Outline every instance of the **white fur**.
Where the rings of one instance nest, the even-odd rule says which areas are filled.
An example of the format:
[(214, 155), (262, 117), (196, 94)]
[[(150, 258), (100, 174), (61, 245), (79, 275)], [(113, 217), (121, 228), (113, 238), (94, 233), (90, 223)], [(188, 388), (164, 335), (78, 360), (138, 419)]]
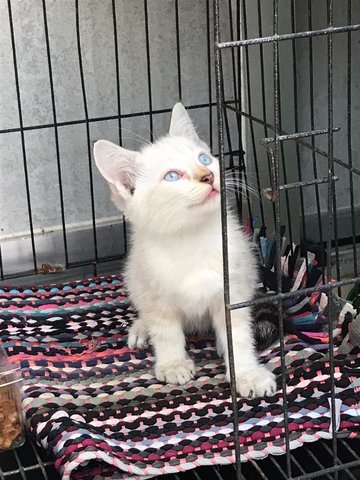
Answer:
[[(227, 344), (224, 312), (222, 246), (219, 194), (212, 198), (208, 198), (212, 186), (199, 181), (200, 176), (210, 171), (214, 174), (214, 188), (220, 189), (219, 166), (217, 160), (212, 156), (212, 164), (205, 167), (198, 162), (199, 153), (210, 154), (208, 147), (200, 141), (189, 117), (182, 105), (178, 103), (173, 109), (170, 134), (135, 154), (103, 140), (96, 143), (94, 149), (95, 159), (100, 171), (111, 185), (118, 204), (132, 224), (132, 246), (128, 261), (126, 277), (131, 300), (139, 312), (139, 317), (130, 330), (128, 342), (131, 348), (143, 348), (150, 337), (156, 356), (155, 372), (157, 379), (170, 383), (185, 383), (194, 376), (194, 364), (186, 355), (184, 330), (202, 331), (210, 320), (216, 332), (218, 351), (224, 354), (229, 379)], [(270, 395), (275, 389), (274, 375), (258, 362), (253, 344), (250, 311), (246, 308), (232, 311), (232, 328), (237, 392), (243, 397)], [(239, 302), (251, 299), (255, 291), (257, 280), (256, 264), (248, 241), (240, 228), (233, 214), (228, 212), (228, 240), (231, 302)], [(175, 182), (166, 182), (163, 175), (172, 170), (181, 170), (186, 176)]]

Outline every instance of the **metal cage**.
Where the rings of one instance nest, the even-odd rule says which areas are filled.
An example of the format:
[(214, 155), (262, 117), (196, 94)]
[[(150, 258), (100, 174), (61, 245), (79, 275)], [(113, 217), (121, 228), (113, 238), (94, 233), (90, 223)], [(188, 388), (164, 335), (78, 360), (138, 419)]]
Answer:
[[(299, 189), (301, 228), (305, 245), (307, 238), (304, 199), (306, 188), (315, 187), (319, 233), (319, 243), (323, 251), (323, 258), (327, 258), (326, 271), (330, 281), (319, 288), (327, 294), (330, 307), (329, 314), (329, 334), (331, 332), (333, 292), (336, 288), (341, 294), (341, 287), (358, 282), (357, 251), (356, 247), (357, 239), (353, 187), (358, 170), (354, 168), (352, 156), (352, 117), (353, 111), (352, 98), (352, 32), (359, 31), (360, 25), (352, 22), (352, 1), (342, 5), (347, 15), (347, 25), (335, 26), (334, 19), (335, 1), (329, 0), (322, 4), (323, 14), (326, 19), (326, 27), (319, 29), (312, 29), (312, 1), (307, 1), (307, 31), (296, 31), (296, 2), (292, 1), (290, 6), (291, 20), (291, 33), (280, 33), (279, 26), (280, 4), (279, 0), (272, 1), (272, 34), (263, 37), (261, 18), (261, 1), (257, 2), (258, 38), (249, 38), (247, 31), (246, 2), (236, 2), (237, 30), (235, 40), (233, 30), (229, 40), (222, 42), (221, 35), (219, 1), (215, 0), (215, 62), (217, 86), (219, 151), (222, 176), (222, 211), (225, 301), (230, 363), (232, 362), (231, 375), (235, 436), (239, 437), (237, 410), (231, 331), (231, 311), (260, 303), (260, 299), (231, 305), (228, 265), (227, 238), (227, 220), (224, 149), (227, 111), (233, 111), (239, 118), (239, 129), (243, 127), (242, 118), (247, 119), (252, 142), (259, 199), (258, 211), (264, 220), (264, 211), (254, 131), (254, 123), (263, 126), (264, 136), (261, 142), (267, 151), (271, 183), (270, 191), (273, 207), (276, 241), (276, 256), (277, 294), (272, 298), (278, 301), (282, 363), (282, 386), (284, 398), (284, 426), (286, 434), (286, 457), (285, 478), (308, 479), (334, 473), (330, 478), (338, 478), (338, 472), (360, 464), (357, 459), (348, 464), (340, 462), (338, 452), (339, 448), (335, 423), (334, 342), (331, 333), (329, 348), (331, 384), (331, 403), (332, 435), (331, 450), (333, 458), (333, 466), (308, 473), (297, 462), (290, 451), (284, 351), (284, 333), (282, 299), (313, 292), (315, 288), (286, 293), (282, 293), (281, 263), (281, 224), (283, 214), (288, 217), (291, 242), (292, 211), (288, 192), (295, 188)], [(338, 128), (334, 128), (334, 45), (336, 34), (347, 33), (347, 163), (334, 156), (334, 145)], [(341, 175), (349, 173), (349, 194), (352, 232), (349, 240), (352, 245), (353, 261), (352, 278), (341, 280), (338, 221), (337, 216), (335, 165), (341, 165)], [(314, 37), (326, 37), (326, 60), (322, 65), (327, 71), (327, 122), (319, 129), (314, 129), (314, 84), (313, 41)], [(280, 76), (280, 42), (290, 42), (292, 48), (290, 57), (293, 69), (292, 101), (294, 105), (294, 133), (284, 130), (282, 118)], [(297, 41), (308, 38), (307, 53), (309, 64), (310, 92), (310, 129), (299, 131), (299, 102), (307, 100), (299, 98)], [(227, 104), (224, 94), (222, 67), (222, 54), (226, 49), (237, 50), (237, 63), (233, 52), (234, 71), (237, 81), (241, 81), (243, 66), (247, 75), (245, 88), (248, 104), (244, 105), (243, 91), (239, 89), (234, 105)], [(258, 118), (252, 114), (252, 100), (249, 59), (249, 48), (260, 47), (261, 95), (263, 118)], [(270, 43), (272, 48), (273, 111), (267, 118), (264, 77), (264, 45)], [(283, 144), (288, 141), (295, 142), (295, 156), (298, 166), (298, 177), (295, 182), (287, 182), (287, 167), (289, 163)], [(313, 152), (314, 179), (304, 180), (302, 176), (300, 146), (308, 148)], [(322, 227), (319, 196), (319, 185), (327, 183), (326, 229)], [(327, 160), (327, 177), (317, 178), (317, 153)], [(237, 479), (246, 478), (241, 474), (240, 444), (236, 441)], [(316, 149), (316, 138), (321, 135), (327, 135), (327, 144), (325, 150)], [(331, 249), (335, 250), (335, 280), (331, 282), (333, 263)], [(280, 211), (280, 202), (285, 201), (285, 212)]]
[[(356, 122), (357, 93), (354, 87), (354, 55), (360, 19), (356, 23), (358, 0), (318, 0), (317, 5), (309, 0), (228, 0), (203, 0), (202, 5), (206, 28), (203, 39), (206, 43), (207, 102), (185, 102), (188, 108), (206, 112), (209, 144), (213, 146), (214, 135), (218, 134), (218, 152), (221, 166), (223, 251), (224, 259), (224, 292), (231, 372), (234, 428), (236, 444), (236, 465), (225, 467), (203, 467), (168, 479), (222, 479), (303, 480), (313, 478), (353, 480), (360, 477), (359, 441), (338, 438), (335, 425), (334, 344), (330, 334), (330, 359), (332, 422), (332, 442), (319, 441), (290, 451), (284, 356), (284, 336), (282, 316), (282, 299), (319, 290), (327, 294), (331, 306), (333, 292), (359, 282), (357, 259), (358, 238), (356, 182), (360, 172), (360, 166), (355, 158), (353, 129)], [(31, 268), (12, 270), (7, 266), (4, 249), (0, 249), (0, 277), (2, 281), (26, 281), (27, 275), (39, 282), (54, 278), (38, 276), (40, 267), (29, 166), (29, 151), (26, 134), (31, 131), (48, 130), (53, 134), (61, 224), (60, 232), (63, 255), (64, 276), (118, 269), (127, 252), (126, 223), (122, 218), (115, 233), (122, 249), (104, 255), (100, 252), (91, 150), (93, 137), (91, 127), (99, 122), (116, 121), (119, 144), (123, 141), (123, 124), (126, 119), (146, 118), (152, 141), (155, 117), (170, 113), (170, 108), (154, 107), (149, 12), (152, 8), (150, 0), (142, 0), (147, 93), (148, 105), (140, 111), (124, 112), (122, 107), (121, 68), (119, 49), (118, 0), (108, 2), (111, 13), (116, 91), (116, 114), (93, 117), (89, 111), (89, 98), (84, 63), (79, 0), (73, 2), (76, 42), (74, 50), (79, 72), (81, 99), (84, 117), (73, 120), (59, 120), (54, 81), (52, 50), (48, 25), (48, 0), (39, 1), (44, 39), (50, 98), (51, 122), (26, 124), (24, 120), (18, 55), (13, 15), (14, 0), (7, 0), (6, 6), (11, 44), (18, 126), (0, 129), (0, 136), (15, 134), (20, 136), (22, 167), (28, 226), (28, 247), (31, 258)], [(284, 425), (286, 436), (286, 455), (241, 464), (231, 331), (231, 311), (261, 302), (255, 300), (231, 305), (226, 238), (227, 226), (225, 171), (230, 170), (246, 187), (236, 192), (234, 202), (240, 219), (257, 214), (262, 222), (273, 223), (277, 242), (276, 265), (278, 290), (272, 298), (278, 302), (282, 356), (282, 383), (284, 399)], [(84, 127), (90, 197), (90, 255), (80, 260), (72, 259), (69, 244), (60, 135), (60, 128), (78, 125)], [(320, 287), (286, 293), (281, 292), (280, 247), (281, 226), (285, 222), (292, 242), (300, 239), (306, 244), (310, 239), (320, 246), (327, 263), (324, 270), (332, 281)], [(17, 450), (0, 455), (0, 479), (58, 479), (50, 458), (45, 460), (29, 438), (26, 445)], [(347, 52), (342, 59), (346, 74), (342, 99), (346, 111), (343, 124), (334, 123), (335, 105), (335, 41), (340, 35)], [(181, 74), (184, 57), (181, 46), (181, 0), (173, 0), (174, 18), (177, 98), (184, 99), (184, 81)], [(340, 178), (346, 180), (349, 221), (346, 227), (338, 217), (337, 184)], [(319, 105), (315, 92), (318, 67), (326, 74), (326, 102)], [(322, 38), (326, 41), (320, 67), (316, 60), (315, 38)], [(339, 126), (345, 134), (342, 154), (334, 153)], [(313, 192), (311, 200), (315, 206), (312, 224), (307, 215), (309, 189)], [(306, 99), (299, 77), (305, 63), (307, 70)], [(292, 123), (284, 118), (284, 106), (287, 102), (292, 104)], [(304, 155), (309, 155), (310, 175), (304, 177), (303, 166)], [(324, 24), (316, 28), (315, 7), (319, 9)], [(292, 81), (285, 85), (282, 69), (285, 63)], [(289, 15), (287, 28), (282, 25), (282, 10), (285, 6)], [(316, 109), (323, 110), (326, 120), (320, 125), (316, 116)], [(257, 199), (249, 196), (248, 185), (254, 185), (258, 193)], [(343, 246), (350, 256), (350, 267), (343, 262)], [(338, 25), (338, 7), (344, 13), (343, 23)], [(308, 109), (306, 123), (301, 108), (305, 103)], [(325, 205), (322, 199), (325, 186), (327, 190)], [(270, 195), (271, 202), (264, 198), (264, 190)], [(253, 81), (256, 76), (258, 89), (254, 91)], [(285, 54), (281, 45), (288, 45)]]

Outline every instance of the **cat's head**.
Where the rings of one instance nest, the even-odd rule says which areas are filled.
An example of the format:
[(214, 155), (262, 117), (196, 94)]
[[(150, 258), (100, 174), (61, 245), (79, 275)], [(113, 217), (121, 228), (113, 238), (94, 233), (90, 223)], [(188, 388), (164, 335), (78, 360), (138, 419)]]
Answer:
[(98, 140), (94, 146), (94, 156), (98, 169), (110, 185), (114, 202), (126, 215), (135, 226), (141, 226), (162, 233), (179, 231), (201, 225), (209, 220), (209, 216), (219, 213), (220, 197), (219, 193), (220, 187), (218, 160), (212, 156), (207, 145), (200, 140), (188, 114), (182, 104), (178, 103), (173, 107), (169, 134), (152, 144), (146, 146), (139, 152), (130, 151), (105, 140)]

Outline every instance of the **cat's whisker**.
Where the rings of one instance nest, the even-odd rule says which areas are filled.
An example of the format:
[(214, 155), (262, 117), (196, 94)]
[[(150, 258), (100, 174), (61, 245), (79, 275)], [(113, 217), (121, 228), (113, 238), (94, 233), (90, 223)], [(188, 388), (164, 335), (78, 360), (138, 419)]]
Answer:
[[(144, 143), (144, 139), (140, 139), (129, 136), (122, 136), (122, 140), (126, 139), (127, 140), (132, 140), (132, 141), (140, 143), (142, 146)], [(150, 142), (145, 142), (145, 143), (150, 145)]]
[[(151, 142), (147, 142), (150, 144), (155, 143), (161, 136), (158, 136), (155, 131), (154, 129), (150, 128), (149, 129), (149, 130), (152, 140), (153, 138), (152, 143)], [(145, 114), (143, 117), (144, 118), (146, 118)]]
[(231, 188), (226, 188), (226, 190), (227, 194), (232, 195), (240, 195), (242, 199), (250, 200), (251, 201), (250, 195), (247, 194), (246, 191), (241, 191), (237, 189), (232, 188), (230, 187)]
[[(130, 130), (123, 127), (121, 127), (120, 130), (131, 134), (132, 135), (133, 135), (139, 139), (140, 139), (145, 143), (149, 145), (151, 145), (151, 142), (140, 135)], [(130, 138), (132, 137), (122, 137), (125, 138)], [(133, 138), (131, 139), (135, 140), (135, 138)]]
[(239, 195), (243, 198), (249, 199), (249, 198), (246, 193), (238, 192), (240, 191), (230, 190), (226, 190), (226, 191), (228, 195), (232, 195), (236, 196)]
[(245, 177), (256, 179), (257, 177), (256, 172), (255, 172), (248, 168), (242, 169), (241, 170), (239, 166), (236, 166), (232, 167), (226, 168), (225, 174), (229, 174), (233, 175), (235, 173), (242, 176), (247, 176)]
[(259, 192), (253, 187), (249, 185), (239, 181), (240, 182), (233, 181), (229, 181), (225, 183), (227, 187), (232, 187), (242, 192), (248, 192), (255, 196), (257, 198), (259, 198)]
[(231, 181), (241, 182), (242, 183), (252, 187), (253, 188), (259, 189), (258, 186), (257, 178), (255, 175), (251, 175), (247, 174), (245, 179), (245, 177), (244, 176), (237, 174), (236, 175), (232, 172), (227, 172), (225, 175), (225, 180), (226, 182)]
[(237, 167), (233, 167), (235, 168), (227, 169), (225, 173), (225, 174), (232, 175), (236, 174), (237, 175), (241, 176), (245, 176), (248, 178), (256, 179), (257, 177), (256, 173), (249, 170), (243, 171), (245, 170), (241, 170)]
[[(247, 179), (248, 183), (252, 183), (257, 180), (257, 177), (254, 175), (248, 173), (244, 174), (244, 172), (237, 171), (233, 170), (235, 171), (229, 171), (225, 172), (225, 178), (230, 178), (243, 179), (245, 182), (245, 178)], [(249, 181), (250, 179), (251, 181), (251, 182)]]
[(247, 194), (251, 195), (250, 194), (257, 198), (259, 198), (259, 196), (258, 192), (252, 190), (252, 189), (239, 185), (227, 185), (227, 189), (231, 188), (233, 191), (241, 193), (243, 195)]

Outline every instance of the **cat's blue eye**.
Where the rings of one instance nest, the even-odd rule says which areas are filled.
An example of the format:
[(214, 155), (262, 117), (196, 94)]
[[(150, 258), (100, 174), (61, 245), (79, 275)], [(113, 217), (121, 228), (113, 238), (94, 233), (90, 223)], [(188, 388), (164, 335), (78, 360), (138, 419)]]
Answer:
[(201, 153), (198, 158), (199, 162), (203, 165), (207, 166), (211, 164), (212, 162), (212, 158), (206, 154), (205, 153)]
[(164, 176), (164, 180), (171, 182), (179, 180), (181, 177), (180, 173), (176, 171), (170, 171)]

